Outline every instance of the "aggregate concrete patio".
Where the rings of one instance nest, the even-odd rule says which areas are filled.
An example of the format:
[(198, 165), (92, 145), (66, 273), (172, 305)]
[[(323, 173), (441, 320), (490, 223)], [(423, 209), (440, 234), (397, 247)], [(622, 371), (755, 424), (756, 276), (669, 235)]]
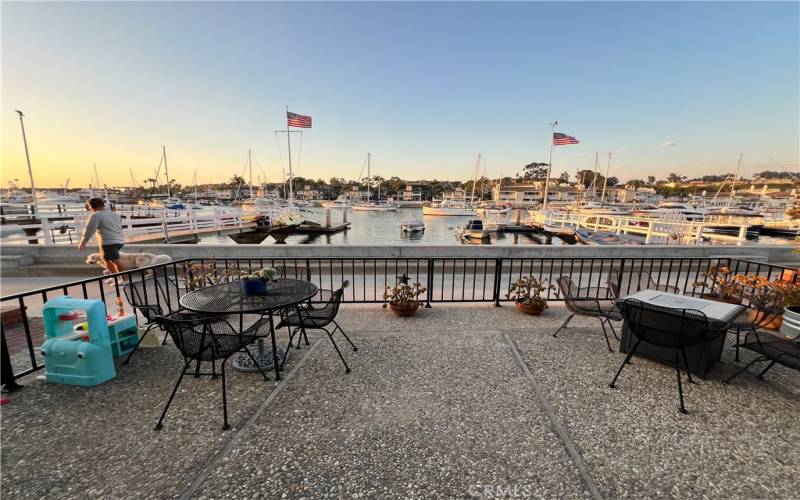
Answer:
[(326, 337), (312, 335), (312, 345), (291, 353), (282, 383), (266, 382), (258, 375), (229, 371), (228, 389), (231, 430), (222, 432), (220, 380), (186, 378), (159, 433), (152, 430), (180, 369), (180, 356), (172, 345), (139, 351), (128, 366), (118, 366), (117, 379), (92, 389), (43, 383), (30, 376), (2, 409), (2, 496), (9, 498), (223, 498), (470, 497), (619, 498), (678, 497), (787, 498), (797, 496), (797, 465), (800, 461), (800, 383), (796, 373), (776, 366), (763, 382), (748, 373), (726, 386), (720, 380), (738, 368), (728, 347), (710, 376), (686, 387), (687, 415), (678, 413), (674, 368), (637, 357), (623, 372), (616, 390), (607, 386), (624, 355), (608, 352), (598, 322), (580, 319), (557, 338), (551, 336), (567, 312), (556, 304), (538, 319), (522, 315), (509, 306), (438, 306), (401, 319), (376, 305), (343, 307), (340, 321), (360, 350), (354, 353), (339, 343), (353, 371), (348, 375)]

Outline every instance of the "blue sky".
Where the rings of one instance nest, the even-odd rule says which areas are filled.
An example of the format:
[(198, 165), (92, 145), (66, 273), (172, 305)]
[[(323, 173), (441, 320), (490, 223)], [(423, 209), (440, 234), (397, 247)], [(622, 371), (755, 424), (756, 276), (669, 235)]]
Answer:
[(95, 161), (104, 184), (127, 184), (131, 168), (139, 180), (152, 176), (165, 143), (173, 176), (187, 184), (196, 168), (200, 182), (223, 180), (241, 171), (250, 146), (258, 159), (257, 172), (277, 181), (286, 157), (284, 137), (277, 143), (273, 131), (284, 127), (284, 108), (314, 116), (314, 128), (304, 133), (298, 176), (356, 178), (368, 150), (373, 154), (374, 174), (407, 178), (470, 178), (476, 154), (484, 154), (488, 176), (512, 175), (528, 162), (547, 160), (549, 123), (557, 118), (561, 131), (579, 137), (581, 145), (555, 149), (555, 173), (593, 167), (594, 151), (614, 151), (612, 174), (627, 180), (677, 171), (691, 176), (732, 171), (739, 153), (744, 153), (745, 173), (778, 168), (776, 161), (797, 172), (800, 153), (800, 7), (798, 3), (191, 3), (2, 3), (3, 182), (25, 176), (24, 159), (15, 109), (24, 109), (37, 182), (56, 185), (71, 177), (73, 185), (87, 184)]

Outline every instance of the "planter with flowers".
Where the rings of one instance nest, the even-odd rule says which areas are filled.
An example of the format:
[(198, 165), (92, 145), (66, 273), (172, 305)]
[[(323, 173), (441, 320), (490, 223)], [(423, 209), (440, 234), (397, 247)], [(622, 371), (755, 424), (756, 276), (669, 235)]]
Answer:
[(724, 266), (710, 268), (707, 272), (701, 273), (703, 280), (699, 280), (693, 283), (693, 288), (703, 288), (701, 296), (706, 299), (735, 304), (741, 304), (745, 284), (747, 277), (743, 275), (739, 275), (732, 273), (728, 267)]
[(514, 298), (517, 309), (526, 314), (533, 315), (540, 315), (548, 306), (547, 301), (540, 296), (543, 291), (553, 289), (553, 285), (546, 285), (532, 276), (527, 276), (519, 279), (509, 287), (509, 292), (505, 298)]
[(249, 296), (256, 295), (260, 295), (266, 293), (268, 285), (268, 282), (277, 280), (278, 274), (277, 269), (267, 267), (248, 275), (243, 276), (242, 283), (244, 293)]
[(419, 283), (408, 284), (408, 276), (403, 275), (393, 287), (387, 287), (384, 292), (383, 297), (385, 302), (382, 307), (384, 308), (389, 307), (397, 316), (405, 317), (413, 315), (419, 307), (421, 303), (419, 297), (428, 290)]

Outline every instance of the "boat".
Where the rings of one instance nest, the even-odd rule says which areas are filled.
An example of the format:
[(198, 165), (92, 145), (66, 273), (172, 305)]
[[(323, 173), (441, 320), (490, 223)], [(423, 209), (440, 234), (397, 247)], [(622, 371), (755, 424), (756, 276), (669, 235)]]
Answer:
[(642, 217), (650, 217), (660, 219), (667, 215), (672, 215), (681, 214), (688, 222), (702, 222), (709, 210), (703, 208), (698, 208), (689, 203), (671, 202), (660, 202), (656, 208), (635, 210), (631, 215)]
[(396, 205), (389, 201), (385, 200), (373, 201), (375, 202), (368, 201), (360, 203), (355, 204), (351, 207), (355, 211), (365, 211), (386, 212), (395, 211), (399, 208)]
[(770, 236), (787, 237), (792, 238), (800, 236), (800, 221), (794, 220), (777, 220), (775, 221), (769, 221), (764, 223), (760, 230), (760, 234)]
[[(478, 215), (475, 204), (466, 200), (466, 193), (462, 190), (457, 190), (451, 193), (443, 195), (441, 201), (435, 201), (429, 206), (423, 206), (423, 215), (434, 216), (463, 216), (474, 217)], [(470, 198), (472, 202), (475, 198), (474, 194), (477, 175), (482, 155), (478, 154), (473, 181), (473, 185), (472, 194)]]
[(595, 202), (591, 202), (566, 208), (568, 212), (590, 215), (612, 215), (623, 216), (630, 215), (630, 210), (620, 207), (605, 205)]
[(487, 205), (476, 208), (476, 213), (479, 215), (504, 215), (510, 213), (513, 208), (509, 205)]
[(321, 203), (322, 207), (327, 208), (343, 208), (345, 209), (350, 207), (350, 201), (345, 196), (341, 195), (335, 200), (326, 200)]
[(543, 224), (542, 228), (545, 232), (561, 236), (575, 236), (575, 229), (572, 227), (565, 227)]
[(294, 210), (287, 209), (272, 220), (272, 226), (281, 226), (285, 228), (293, 227), (301, 225), (305, 222), (305, 217), (300, 213)]
[(397, 205), (390, 201), (380, 199), (380, 182), (377, 186), (377, 197), (376, 201), (371, 201), (371, 154), (367, 153), (367, 176), (368, 182), (367, 187), (368, 191), (367, 200), (352, 204), (352, 209), (355, 211), (361, 211), (384, 212), (395, 211), (398, 209)]
[(481, 219), (470, 219), (464, 226), (457, 229), (457, 234), (463, 238), (477, 240), (488, 239), (492, 232), (485, 228)]
[(597, 246), (626, 245), (640, 245), (644, 243), (641, 240), (628, 235), (618, 234), (607, 232), (593, 232), (583, 229), (575, 229), (575, 235), (580, 242), (587, 245)]
[(425, 226), (423, 222), (419, 220), (415, 219), (408, 219), (410, 220), (405, 220), (400, 223), (400, 228), (402, 232), (422, 232), (425, 230)]

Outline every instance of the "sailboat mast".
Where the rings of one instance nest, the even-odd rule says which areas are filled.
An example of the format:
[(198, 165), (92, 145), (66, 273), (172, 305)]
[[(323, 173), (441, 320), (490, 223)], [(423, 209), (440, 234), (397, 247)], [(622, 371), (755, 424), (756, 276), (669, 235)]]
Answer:
[(16, 110), (19, 116), (26, 158), (31, 186), (31, 192), (32, 202), (34, 213), (39, 213), (35, 186), (30, 159), (27, 142), (26, 135), (24, 127), (23, 114), (20, 110)]
[(162, 155), (164, 163), (165, 170), (165, 174), (167, 181), (167, 193), (168, 197), (171, 197), (171, 187), (170, 178), (168, 172), (167, 160), (165, 146), (162, 145)]
[(608, 151), (608, 159), (606, 173), (604, 180), (602, 192), (601, 197), (601, 206), (603, 205), (605, 198), (606, 191), (608, 178), (610, 170), (610, 166), (612, 153)]
[(475, 169), (473, 178), (472, 189), (470, 199), (470, 203), (474, 203), (475, 198), (474, 193), (475, 195), (475, 190), (477, 178), (477, 174), (480, 164), (481, 154), (479, 153), (477, 157)]
[(740, 153), (734, 178), (733, 183), (731, 187), (731, 193), (728, 200), (727, 208), (730, 208), (735, 192), (736, 183), (737, 183), (740, 171), (740, 169), (743, 157), (743, 153)]
[(367, 177), (368, 181), (367, 185), (368, 189), (368, 196), (367, 201), (369, 201), (371, 197), (371, 184), (372, 180), (371, 175), (371, 155), (368, 151), (367, 162), (367, 167), (368, 173)]
[(195, 168), (193, 177), (194, 191), (194, 201), (196, 205), (198, 201), (197, 183), (197, 179), (196, 170)]
[(598, 165), (599, 153), (597, 150), (595, 153), (595, 161), (593, 177), (591, 186), (592, 190), (592, 201), (594, 202), (596, 199), (596, 184), (598, 169)]
[(249, 178), (249, 191), (250, 197), (252, 200), (253, 196), (252, 172), (252, 167), (251, 150), (252, 149), (248, 148), (248, 156)]

